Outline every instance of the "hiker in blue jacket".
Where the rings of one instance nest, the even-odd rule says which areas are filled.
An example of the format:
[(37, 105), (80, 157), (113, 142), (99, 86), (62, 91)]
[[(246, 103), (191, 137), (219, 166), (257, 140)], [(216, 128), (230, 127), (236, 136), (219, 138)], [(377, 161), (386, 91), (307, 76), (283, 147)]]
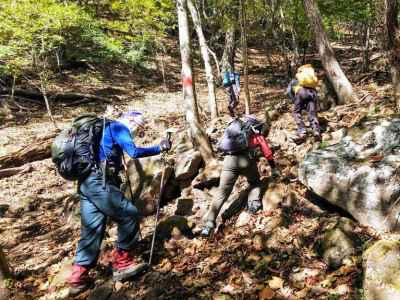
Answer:
[(129, 251), (137, 243), (139, 228), (139, 214), (137, 208), (124, 195), (120, 188), (120, 179), (118, 173), (123, 168), (122, 159), (123, 152), (127, 153), (131, 158), (136, 158), (157, 155), (161, 152), (170, 150), (171, 144), (168, 139), (163, 139), (159, 145), (145, 148), (136, 146), (133, 140), (132, 133), (145, 124), (145, 120), (142, 114), (138, 112), (132, 111), (122, 115), (118, 120), (106, 123), (98, 155), (98, 160), (101, 168), (94, 168), (88, 177), (79, 183), (81, 222), (81, 236), (78, 245), (72, 273), (69, 279), (70, 289), (70, 295), (77, 294), (89, 287), (90, 281), (88, 275), (89, 270), (95, 266), (98, 258), (106, 226), (107, 216), (118, 224), (118, 236), (116, 246), (113, 253), (113, 274), (114, 280), (123, 280), (133, 276), (145, 268), (147, 264), (136, 264)]

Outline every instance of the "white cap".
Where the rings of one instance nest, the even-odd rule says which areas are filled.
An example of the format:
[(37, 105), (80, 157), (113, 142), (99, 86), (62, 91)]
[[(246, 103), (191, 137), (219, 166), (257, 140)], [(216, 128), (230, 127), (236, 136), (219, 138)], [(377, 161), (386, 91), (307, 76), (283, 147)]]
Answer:
[(118, 119), (122, 120), (126, 120), (133, 125), (140, 126), (138, 127), (142, 127), (145, 125), (146, 121), (142, 113), (135, 111), (129, 111), (127, 112), (122, 114), (120, 118)]

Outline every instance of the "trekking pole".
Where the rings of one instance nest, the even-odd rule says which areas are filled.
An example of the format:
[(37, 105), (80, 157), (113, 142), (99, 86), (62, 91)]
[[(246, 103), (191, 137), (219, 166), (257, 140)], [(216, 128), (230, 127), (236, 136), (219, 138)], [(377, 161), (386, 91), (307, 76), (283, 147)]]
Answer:
[[(156, 202), (156, 212), (154, 230), (152, 238), (150, 253), (149, 260), (148, 264), (151, 265), (154, 251), (155, 240), (159, 218), (160, 212), (160, 205), (162, 194), (163, 194), (165, 177), (166, 169), (166, 162), (165, 153), (163, 153), (161, 159), (163, 164), (163, 168), (161, 177), (160, 186), (160, 192)], [(170, 142), (171, 138), (171, 132), (167, 130), (167, 138)]]

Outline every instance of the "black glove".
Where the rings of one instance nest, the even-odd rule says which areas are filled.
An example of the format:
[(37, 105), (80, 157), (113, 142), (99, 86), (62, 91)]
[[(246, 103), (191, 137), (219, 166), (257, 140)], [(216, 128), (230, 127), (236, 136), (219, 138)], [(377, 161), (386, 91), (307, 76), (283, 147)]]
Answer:
[(161, 139), (160, 146), (159, 144), (161, 151), (162, 152), (168, 152), (171, 148), (171, 143), (169, 139), (163, 139), (162, 141)]

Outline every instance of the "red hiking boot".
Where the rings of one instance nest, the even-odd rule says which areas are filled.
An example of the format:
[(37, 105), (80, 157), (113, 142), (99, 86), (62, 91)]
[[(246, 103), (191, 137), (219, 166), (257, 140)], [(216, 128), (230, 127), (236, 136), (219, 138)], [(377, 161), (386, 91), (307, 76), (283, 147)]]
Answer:
[(133, 258), (128, 251), (120, 249), (116, 249), (114, 252), (114, 260), (112, 265), (113, 267), (113, 281), (122, 281), (130, 278), (145, 270), (149, 265), (146, 263), (135, 263)]
[(75, 264), (74, 263), (72, 272), (68, 280), (69, 286), (70, 284), (69, 294), (73, 296), (78, 294), (89, 288), (91, 284), (91, 282), (88, 275), (89, 270), (90, 269), (80, 265)]

